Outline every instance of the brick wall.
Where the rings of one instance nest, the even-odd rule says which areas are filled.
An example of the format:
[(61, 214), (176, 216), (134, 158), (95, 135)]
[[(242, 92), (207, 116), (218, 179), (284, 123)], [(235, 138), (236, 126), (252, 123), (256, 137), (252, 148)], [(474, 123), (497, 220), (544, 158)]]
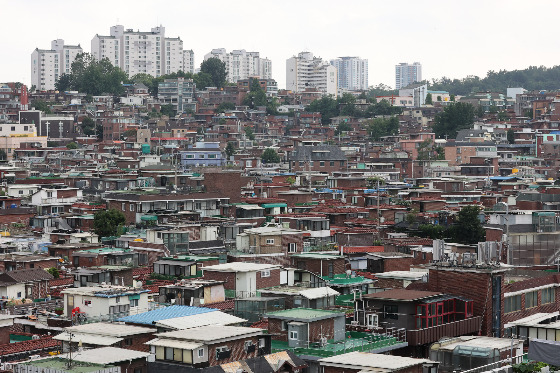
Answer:
[(395, 279), (378, 279), (378, 280), (375, 284), (376, 287), (383, 288), (403, 288), (403, 280)]
[[(473, 311), (474, 315), (483, 317), (481, 329), (481, 335), (492, 336), (492, 330), (491, 324), (492, 320), (492, 283), (491, 274), (486, 272), (443, 270), (438, 270), (430, 269), (429, 273), (428, 290), (433, 291), (437, 291), (448, 294), (463, 296), (468, 299), (473, 299)], [(503, 288), (503, 274), (501, 274), (502, 290)], [(502, 299), (502, 307), (503, 305), (503, 295), (501, 295)]]
[(256, 275), (256, 285), (257, 289), (260, 289), (275, 286), (279, 286), (280, 284), (280, 271), (282, 271), (278, 268), (279, 269), (274, 269), (270, 270), (270, 276), (266, 277), (261, 276), (262, 272), (258, 271)]
[(409, 271), (411, 266), (413, 263), (413, 257), (402, 257), (398, 258), (385, 258), (384, 261), (384, 270), (385, 272), (394, 271)]
[(203, 276), (204, 280), (209, 280), (224, 281), (224, 289), (229, 290), (235, 290), (235, 273), (231, 272), (225, 272), (211, 271), (205, 270)]
[[(259, 337), (251, 337), (249, 338), (245, 338), (233, 341), (223, 342), (215, 344), (208, 345), (208, 360), (209, 366), (214, 366), (231, 362), (245, 359), (254, 358), (258, 356), (258, 345)], [(227, 346), (231, 352), (231, 354), (228, 358), (224, 359), (216, 360), (216, 348), (226, 346)], [(245, 349), (245, 341), (251, 341), (255, 347), (255, 351), (247, 353)]]
[[(329, 264), (332, 263), (334, 272), (334, 274), (341, 274), (345, 273), (346, 267), (345, 260), (344, 258), (332, 259), (327, 259), (307, 258), (291, 257), (291, 265), (296, 268), (304, 269), (319, 275), (321, 274), (321, 266), (323, 275), (329, 275)], [(304, 263), (302, 268), (300, 263)]]
[(0, 225), (10, 225), (13, 223), (26, 224), (24, 225), (29, 226), (30, 218), (34, 217), (34, 214), (28, 214), (24, 213), (20, 214), (7, 214), (3, 211), (1, 212), (0, 213)]
[(126, 224), (132, 224), (136, 223), (136, 211), (130, 211), (129, 203), (128, 202), (124, 202), (124, 211), (122, 207), (123, 202), (117, 201), (109, 201), (108, 204), (108, 209), (115, 209), (122, 212), (125, 216), (126, 220)]

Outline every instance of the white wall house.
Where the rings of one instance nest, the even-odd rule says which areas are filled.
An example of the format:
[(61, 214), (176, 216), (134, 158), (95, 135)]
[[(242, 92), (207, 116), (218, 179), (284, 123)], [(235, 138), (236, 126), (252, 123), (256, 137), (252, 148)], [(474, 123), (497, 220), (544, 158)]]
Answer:
[(64, 314), (69, 317), (72, 316), (72, 310), (78, 307), (80, 313), (89, 318), (99, 318), (102, 320), (113, 320), (117, 318), (148, 311), (148, 291), (143, 289), (138, 289), (115, 286), (102, 286), (100, 287), (89, 287), (69, 288), (62, 291), (64, 298)]

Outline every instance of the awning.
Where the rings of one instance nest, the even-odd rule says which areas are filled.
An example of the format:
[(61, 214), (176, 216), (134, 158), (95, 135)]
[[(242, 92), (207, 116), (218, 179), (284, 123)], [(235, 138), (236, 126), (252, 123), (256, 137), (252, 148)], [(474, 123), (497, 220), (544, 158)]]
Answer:
[(283, 207), (287, 207), (287, 204), (285, 203), (272, 203), (268, 204), (263, 204), (262, 207), (266, 208)]

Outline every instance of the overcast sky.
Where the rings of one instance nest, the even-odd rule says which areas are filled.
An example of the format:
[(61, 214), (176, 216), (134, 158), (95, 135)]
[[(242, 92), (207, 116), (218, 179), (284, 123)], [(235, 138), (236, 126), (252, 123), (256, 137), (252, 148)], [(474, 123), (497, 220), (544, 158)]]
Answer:
[(485, 76), (488, 70), (521, 69), (531, 65), (553, 66), (560, 63), (557, 33), (560, 0), (541, 0), (534, 2), (511, 0), (428, 1), (408, 0), (391, 1), (371, 0), (358, 1), (304, 0), (271, 1), (267, 0), (151, 1), (133, 0), (114, 1), (99, 0), (95, 1), (1, 0), (0, 5), (0, 51), (0, 82), (19, 81), (30, 84), (30, 55), (35, 48), (49, 49), (51, 40), (60, 38), (70, 45), (79, 44), (89, 53), (94, 34), (108, 35), (110, 27), (118, 23), (134, 30), (147, 31), (160, 24), (166, 28), (166, 36), (182, 38), (185, 49), (194, 49), (196, 67), (200, 65), (204, 55), (214, 48), (243, 49), (260, 52), (261, 56), (271, 59), (273, 76), (282, 89), (285, 85), (285, 60), (304, 50), (326, 59), (342, 56), (357, 56), (369, 59), (369, 85), (383, 83), (394, 87), (394, 65), (400, 62), (422, 62), (424, 79), (447, 77), (460, 78), (470, 75)]

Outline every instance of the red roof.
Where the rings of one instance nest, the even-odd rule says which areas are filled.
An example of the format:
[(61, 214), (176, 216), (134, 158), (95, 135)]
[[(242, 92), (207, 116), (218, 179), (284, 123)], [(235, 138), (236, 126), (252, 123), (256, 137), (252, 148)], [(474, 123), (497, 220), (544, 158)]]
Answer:
[(343, 249), (344, 254), (357, 253), (369, 253), (380, 252), (384, 252), (384, 246), (344, 246)]
[(268, 319), (261, 319), (261, 320), (256, 322), (249, 327), (255, 328), (268, 329)]
[(42, 350), (47, 349), (51, 349), (56, 348), (59, 344), (58, 340), (53, 340), (51, 336), (44, 336), (39, 339), (24, 341), (0, 345), (0, 356), (4, 356), (28, 352), (33, 352)]
[(233, 310), (235, 305), (235, 303), (233, 299), (229, 300), (223, 301), (222, 302), (218, 302), (202, 305), (200, 307), (213, 308), (220, 310)]

